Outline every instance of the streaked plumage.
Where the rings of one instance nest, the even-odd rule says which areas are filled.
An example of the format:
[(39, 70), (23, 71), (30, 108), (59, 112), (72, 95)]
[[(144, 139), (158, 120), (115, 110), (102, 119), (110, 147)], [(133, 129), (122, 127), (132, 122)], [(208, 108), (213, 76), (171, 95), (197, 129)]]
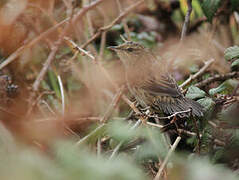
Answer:
[[(109, 48), (116, 51), (121, 60), (124, 64), (126, 70), (126, 74), (128, 87), (130, 91), (135, 97), (142, 107), (150, 107), (156, 111), (161, 111), (166, 114), (170, 115), (176, 112), (189, 110), (191, 107), (193, 116), (203, 116), (203, 110), (202, 106), (198, 103), (192, 100), (185, 97), (181, 92), (176, 82), (172, 76), (168, 72), (163, 63), (158, 60), (150, 51), (138, 43), (127, 41), (119, 46), (111, 47)], [(180, 115), (182, 117), (189, 116), (188, 112)]]

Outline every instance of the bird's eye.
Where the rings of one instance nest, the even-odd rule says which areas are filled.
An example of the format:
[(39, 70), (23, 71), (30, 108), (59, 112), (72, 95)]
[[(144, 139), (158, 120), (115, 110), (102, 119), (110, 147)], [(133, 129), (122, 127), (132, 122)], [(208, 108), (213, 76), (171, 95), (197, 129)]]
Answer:
[(133, 48), (127, 48), (127, 51), (132, 52), (133, 50)]

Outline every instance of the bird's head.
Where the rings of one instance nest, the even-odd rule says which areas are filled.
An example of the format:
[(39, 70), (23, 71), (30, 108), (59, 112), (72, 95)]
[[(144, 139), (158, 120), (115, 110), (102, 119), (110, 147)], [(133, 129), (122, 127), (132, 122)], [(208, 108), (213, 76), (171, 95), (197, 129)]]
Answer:
[(122, 44), (117, 46), (113, 46), (107, 47), (111, 50), (115, 51), (118, 55), (120, 59), (123, 63), (127, 65), (132, 64), (134, 64), (145, 56), (148, 52), (146, 48), (140, 44), (136, 42), (128, 41), (126, 41)]

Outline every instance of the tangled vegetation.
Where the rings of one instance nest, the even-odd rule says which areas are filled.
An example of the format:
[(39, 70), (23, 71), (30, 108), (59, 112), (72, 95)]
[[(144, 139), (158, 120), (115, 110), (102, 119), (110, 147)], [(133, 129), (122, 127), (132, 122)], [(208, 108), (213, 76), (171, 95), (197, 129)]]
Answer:
[[(0, 5), (0, 155), (1, 160), (0, 171), (0, 179), (42, 179), (47, 180), (58, 179), (110, 179), (139, 179), (202, 180), (221, 179), (234, 180), (239, 178), (239, 72), (239, 4), (239, 0), (47, 0), (1, 0)], [(124, 68), (116, 54), (106, 47), (122, 44), (126, 40), (138, 42), (148, 48), (168, 67), (168, 71), (173, 75), (185, 96), (196, 101), (202, 105), (205, 111), (203, 118), (188, 117), (183, 119), (179, 116), (180, 112), (173, 114), (154, 117), (135, 103), (134, 99), (127, 89)], [(162, 131), (168, 123), (174, 126), (165, 132)]]

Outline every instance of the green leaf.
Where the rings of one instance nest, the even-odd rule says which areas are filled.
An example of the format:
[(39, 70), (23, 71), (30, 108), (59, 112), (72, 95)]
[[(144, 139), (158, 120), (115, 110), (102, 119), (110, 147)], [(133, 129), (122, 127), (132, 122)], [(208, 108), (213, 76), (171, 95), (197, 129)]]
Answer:
[(231, 67), (233, 69), (239, 67), (239, 59), (236, 59), (236, 60), (232, 62)]
[(165, 142), (165, 138), (161, 132), (157, 129), (153, 128), (142, 127), (140, 133), (140, 135), (142, 135), (145, 142), (142, 144), (140, 146), (136, 151), (134, 155), (137, 160), (139, 161), (153, 158), (153, 159), (157, 160), (158, 158), (159, 157), (164, 158), (166, 155), (169, 149), (167, 148), (169, 148)]
[(186, 96), (187, 98), (194, 99), (202, 98), (206, 96), (206, 93), (202, 90), (197, 87), (193, 86), (190, 86), (188, 89)]
[(233, 46), (228, 48), (227, 48), (224, 53), (224, 57), (226, 60), (230, 60), (235, 58), (239, 58), (239, 46)]
[(216, 12), (220, 5), (221, 1), (222, 0), (204, 0), (202, 4), (202, 9), (209, 22), (211, 22)]
[(193, 10), (195, 11), (198, 17), (202, 17), (203, 15), (202, 9), (198, 0), (193, 0), (192, 3)]
[(191, 73), (195, 73), (199, 71), (199, 66), (196, 64), (194, 64), (190, 66), (189, 69)]
[(211, 98), (207, 97), (204, 98), (200, 99), (197, 101), (197, 102), (203, 106), (205, 110), (206, 111), (210, 110), (214, 107), (215, 103)]
[(61, 96), (60, 89), (56, 75), (52, 70), (50, 70), (48, 71), (48, 75), (50, 82), (51, 86), (53, 89), (56, 95), (60, 100), (61, 98)]
[(214, 94), (220, 93), (226, 90), (228, 91), (232, 91), (236, 86), (238, 83), (238, 81), (230, 79), (224, 82), (216, 88), (213, 88), (209, 90), (209, 94), (212, 95), (216, 95)]
[(119, 31), (123, 29), (123, 25), (121, 24), (117, 24), (115, 25), (110, 29), (113, 31)]
[(236, 10), (239, 6), (239, 1), (237, 0), (231, 0), (231, 6), (233, 10)]
[(116, 120), (112, 122), (107, 126), (107, 131), (111, 137), (119, 141), (127, 141), (133, 138), (138, 136), (138, 132), (139, 131), (135, 130), (130, 129), (130, 128), (129, 124), (121, 120)]

